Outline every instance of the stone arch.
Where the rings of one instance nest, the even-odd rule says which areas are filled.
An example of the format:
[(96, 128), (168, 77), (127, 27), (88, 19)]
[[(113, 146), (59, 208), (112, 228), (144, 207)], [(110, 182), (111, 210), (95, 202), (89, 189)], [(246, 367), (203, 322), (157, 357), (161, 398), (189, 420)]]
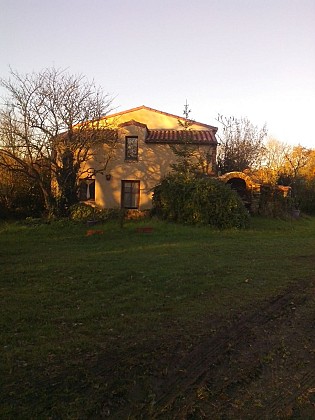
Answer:
[(235, 172), (230, 172), (223, 175), (219, 177), (219, 179), (226, 183), (231, 183), (230, 181), (234, 179), (239, 179), (244, 181), (247, 189), (252, 190), (260, 189), (260, 184), (255, 183), (250, 176), (246, 174), (243, 172), (233, 171)]
[(251, 177), (247, 173), (242, 172), (233, 171), (235, 172), (230, 172), (223, 175), (218, 178), (225, 183), (230, 185), (232, 189), (234, 189), (239, 195), (243, 201), (245, 205), (250, 211), (255, 212), (258, 204), (258, 197), (260, 193), (260, 185), (253, 181)]
[(233, 190), (237, 191), (237, 192), (244, 201), (247, 201), (248, 191), (247, 185), (245, 180), (241, 178), (239, 178), (233, 177), (226, 181), (226, 183), (230, 185)]

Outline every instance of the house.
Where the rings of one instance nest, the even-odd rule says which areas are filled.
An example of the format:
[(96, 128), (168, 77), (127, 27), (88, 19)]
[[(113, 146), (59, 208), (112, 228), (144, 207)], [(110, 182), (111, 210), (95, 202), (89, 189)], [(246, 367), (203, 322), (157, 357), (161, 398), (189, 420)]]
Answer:
[[(217, 143), (216, 136), (217, 128), (210, 125), (188, 120), (184, 118), (144, 106), (135, 108), (109, 115), (99, 121), (100, 125), (111, 126), (117, 131), (117, 140), (114, 152), (106, 167), (106, 171), (100, 171), (97, 156), (106, 153), (104, 145), (92, 154), (96, 157), (88, 162), (89, 167), (96, 170), (93, 177), (80, 179), (80, 200), (97, 206), (101, 208), (120, 208), (146, 210), (152, 207), (152, 190), (160, 181), (166, 175), (171, 171), (171, 164), (176, 162), (177, 157), (170, 146), (180, 144), (185, 135), (189, 137), (189, 144), (193, 145), (194, 149), (199, 157), (205, 164), (205, 173), (215, 175), (216, 165), (216, 155)], [(189, 127), (187, 132), (179, 121), (188, 123)]]

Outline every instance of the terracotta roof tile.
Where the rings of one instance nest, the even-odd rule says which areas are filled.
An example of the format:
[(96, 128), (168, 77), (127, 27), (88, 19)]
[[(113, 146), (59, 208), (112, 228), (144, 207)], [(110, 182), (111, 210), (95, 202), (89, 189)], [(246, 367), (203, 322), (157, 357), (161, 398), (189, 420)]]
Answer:
[(155, 130), (150, 130), (146, 139), (146, 143), (157, 143), (164, 144), (162, 143), (173, 144), (179, 144), (184, 141), (193, 144), (218, 144), (214, 132), (209, 130), (175, 130), (157, 129), (153, 129)]

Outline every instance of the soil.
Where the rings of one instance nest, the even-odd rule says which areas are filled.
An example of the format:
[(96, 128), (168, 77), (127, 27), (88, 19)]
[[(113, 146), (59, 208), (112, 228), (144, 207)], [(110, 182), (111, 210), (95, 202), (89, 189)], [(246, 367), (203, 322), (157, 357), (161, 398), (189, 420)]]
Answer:
[(285, 418), (315, 419), (315, 282), (303, 281), (291, 286), (281, 294), (264, 303), (259, 307), (249, 308), (241, 313), (215, 320), (207, 320), (197, 328), (195, 336), (188, 339), (185, 334), (177, 336), (171, 334), (162, 341), (154, 342), (154, 338), (135, 343), (113, 355), (98, 357), (90, 367), (106, 386), (107, 392), (103, 397), (98, 416), (121, 419), (263, 419)]

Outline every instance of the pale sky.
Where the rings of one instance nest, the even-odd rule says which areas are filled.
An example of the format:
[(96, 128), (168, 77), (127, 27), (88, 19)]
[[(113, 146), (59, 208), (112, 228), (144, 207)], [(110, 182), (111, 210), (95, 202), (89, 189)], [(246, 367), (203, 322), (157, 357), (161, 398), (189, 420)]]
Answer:
[(267, 124), (269, 135), (285, 143), (315, 148), (315, 137), (313, 130), (315, 107), (315, 0), (31, 0), (0, 0), (0, 77), (5, 78), (9, 77), (9, 66), (21, 73), (36, 71), (49, 67), (65, 69), (74, 74), (83, 74), (113, 96), (116, 112), (143, 105), (182, 116), (186, 98), (192, 111), (191, 117), (197, 121), (220, 127), (216, 120), (218, 113), (228, 116), (247, 117), (255, 125)]

